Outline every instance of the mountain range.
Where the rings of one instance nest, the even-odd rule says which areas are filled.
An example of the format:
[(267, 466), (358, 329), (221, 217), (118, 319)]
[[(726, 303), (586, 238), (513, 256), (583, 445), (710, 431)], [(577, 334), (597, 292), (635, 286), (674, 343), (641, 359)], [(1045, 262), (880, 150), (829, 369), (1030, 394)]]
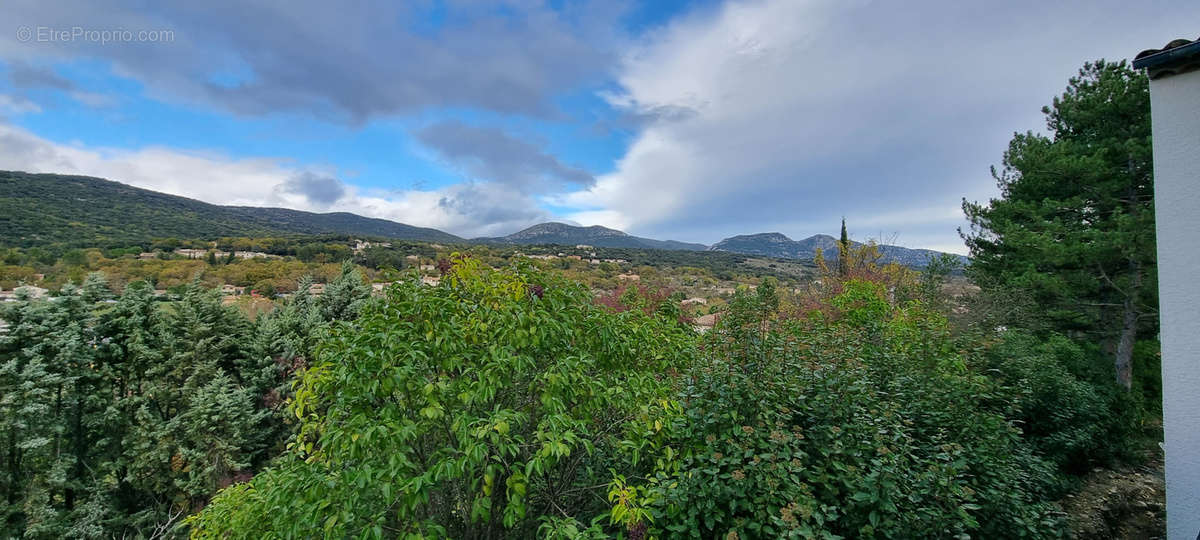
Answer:
[[(743, 254), (778, 258), (811, 260), (815, 258), (817, 250), (821, 250), (826, 258), (833, 260), (837, 258), (838, 240), (830, 235), (819, 234), (797, 241), (792, 239), (781, 233), (773, 232), (729, 237), (707, 248), (714, 251), (725, 251)], [(880, 245), (879, 250), (882, 262), (889, 263), (894, 262), (902, 265), (921, 268), (927, 265), (930, 258), (940, 256), (942, 252), (925, 249), (915, 249), (892, 245)], [(954, 255), (961, 264), (966, 264), (969, 259), (960, 255)], [(852, 240), (851, 244), (856, 247), (863, 245)]]
[(633, 236), (621, 231), (600, 226), (576, 226), (563, 223), (551, 222), (535, 225), (518, 232), (502, 237), (472, 239), (476, 242), (529, 245), (540, 244), (579, 245), (589, 245), (595, 247), (611, 247), (700, 251), (708, 248), (702, 244), (681, 242), (672, 240), (658, 240)]
[[(819, 247), (829, 256), (836, 254), (836, 239), (827, 235), (816, 235), (797, 241), (777, 232), (735, 236), (706, 247), (702, 244), (644, 238), (601, 226), (576, 226), (563, 223), (542, 223), (506, 236), (465, 239), (443, 231), (342, 212), (317, 213), (288, 209), (216, 205), (93, 177), (0, 171), (0, 245), (28, 247), (56, 243), (75, 245), (130, 245), (158, 238), (212, 238), (224, 236), (282, 236), (298, 234), (338, 234), (431, 242), (527, 245), (543, 244), (588, 245), (596, 247), (733, 252), (740, 254), (789, 259), (812, 259)], [(920, 267), (937, 251), (886, 245), (879, 247), (885, 261)]]

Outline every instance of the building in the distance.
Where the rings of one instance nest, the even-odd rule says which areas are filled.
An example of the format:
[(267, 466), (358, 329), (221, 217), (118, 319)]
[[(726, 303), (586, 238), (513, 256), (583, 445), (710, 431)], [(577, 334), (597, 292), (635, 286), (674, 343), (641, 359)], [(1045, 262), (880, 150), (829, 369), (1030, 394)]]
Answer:
[(1200, 265), (1200, 39), (1169, 42), (1164, 48), (1144, 51), (1134, 60), (1133, 67), (1146, 70), (1150, 80), (1158, 275), (1165, 463), (1167, 498), (1167, 535), (1169, 540), (1193, 540), (1200, 537), (1200, 331), (1200, 289), (1195, 274)]

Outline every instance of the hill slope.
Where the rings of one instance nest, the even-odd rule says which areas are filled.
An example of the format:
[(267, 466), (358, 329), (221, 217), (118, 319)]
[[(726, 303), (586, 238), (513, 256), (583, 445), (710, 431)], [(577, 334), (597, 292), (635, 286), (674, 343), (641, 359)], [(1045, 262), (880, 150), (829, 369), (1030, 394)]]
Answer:
[[(825, 257), (832, 260), (837, 258), (837, 240), (831, 236), (818, 234), (802, 240), (796, 241), (778, 232), (736, 236), (725, 239), (713, 245), (710, 250), (780, 258), (803, 259), (813, 259), (818, 248), (822, 250)], [(894, 262), (907, 266), (918, 268), (925, 267), (930, 257), (941, 256), (941, 252), (925, 249), (914, 249), (891, 245), (879, 245), (883, 263)], [(964, 265), (968, 259), (960, 255), (955, 255)], [(858, 246), (862, 244), (852, 241), (853, 245)]]
[(479, 242), (529, 245), (538, 244), (577, 245), (583, 244), (599, 247), (680, 250), (706, 250), (706, 245), (681, 242), (670, 240), (657, 240), (632, 236), (621, 231), (600, 226), (583, 227), (554, 222), (535, 225), (516, 233), (502, 237), (474, 239)]
[(28, 246), (60, 242), (83, 245), (111, 245), (140, 242), (153, 238), (171, 237), (188, 238), (213, 238), (223, 236), (260, 236), (331, 233), (441, 242), (461, 242), (461, 238), (441, 231), (345, 213), (320, 214), (289, 209), (221, 206), (92, 177), (0, 171), (0, 245)]

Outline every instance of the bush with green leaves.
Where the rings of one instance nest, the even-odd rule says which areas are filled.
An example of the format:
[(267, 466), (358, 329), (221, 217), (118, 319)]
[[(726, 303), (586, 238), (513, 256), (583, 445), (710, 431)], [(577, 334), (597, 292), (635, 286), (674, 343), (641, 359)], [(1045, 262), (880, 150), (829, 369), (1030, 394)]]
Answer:
[(1010, 396), (1006, 402), (1014, 406), (1009, 415), (1023, 431), (1024, 436), (1039, 453), (1054, 463), (1065, 473), (1082, 474), (1099, 465), (1107, 465), (1127, 457), (1136, 449), (1139, 436), (1139, 406), (1133, 402), (1135, 395), (1125, 391), (1108, 376), (1107, 360), (1097, 351), (1091, 351), (1060, 334), (1041, 338), (1011, 330), (983, 355), (981, 367), (1002, 384)]
[(717, 329), (706, 336), (702, 358), (689, 374), (681, 413), (669, 427), (666, 445), (680, 456), (630, 491), (626, 504), (644, 513), (650, 521), (651, 533), (663, 537), (786, 538), (1053, 537), (1061, 530), (1046, 495), (1054, 468), (1034, 455), (1013, 425), (988, 406), (1000, 389), (993, 381), (969, 371), (950, 340), (943, 317), (917, 304), (889, 305), (883, 285), (851, 280), (824, 310), (797, 317), (783, 316), (770, 284), (737, 295)]
[(414, 279), (391, 287), (383, 304), (365, 306), (360, 319), (336, 327), (297, 387), (291, 409), (300, 421), (299, 433), (285, 457), (251, 481), (224, 489), (203, 512), (189, 519), (193, 537), (432, 537), (477, 538), (592, 535), (619, 531), (626, 519), (611, 520), (608, 495), (621, 496), (613, 481), (643, 475), (662, 462), (656, 445), (663, 432), (663, 419), (674, 411), (671, 373), (693, 356), (694, 336), (674, 320), (636, 310), (613, 313), (594, 303), (588, 289), (522, 266), (496, 272), (471, 259), (459, 259), (438, 286), (422, 286)]

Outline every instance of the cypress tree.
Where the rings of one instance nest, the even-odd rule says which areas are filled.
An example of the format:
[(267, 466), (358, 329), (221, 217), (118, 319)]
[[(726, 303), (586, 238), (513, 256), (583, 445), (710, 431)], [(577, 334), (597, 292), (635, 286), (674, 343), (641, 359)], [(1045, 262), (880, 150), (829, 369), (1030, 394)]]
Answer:
[(840, 277), (845, 278), (849, 273), (849, 265), (848, 258), (850, 245), (844, 217), (842, 217), (840, 239), (838, 243), (838, 273)]

